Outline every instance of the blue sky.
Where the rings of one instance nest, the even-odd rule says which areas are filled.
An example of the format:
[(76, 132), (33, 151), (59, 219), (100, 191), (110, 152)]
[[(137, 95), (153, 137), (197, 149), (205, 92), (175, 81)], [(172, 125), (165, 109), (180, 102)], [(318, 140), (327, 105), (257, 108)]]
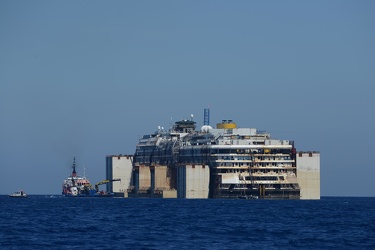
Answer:
[(153, 132), (159, 125), (168, 128), (171, 122), (193, 115), (199, 127), (203, 124), (203, 109), (210, 105), (212, 126), (224, 119), (232, 119), (241, 127), (252, 127), (269, 131), (274, 138), (294, 140), (297, 150), (312, 150), (321, 152), (321, 196), (375, 196), (374, 180), (375, 166), (372, 156), (375, 138), (374, 96), (375, 92), (375, 3), (371, 1), (18, 1), (2, 0), (0, 4), (0, 165), (1, 172), (0, 194), (7, 194), (22, 188), (29, 194), (60, 194), (62, 182), (70, 173), (73, 156), (77, 158), (80, 175), (86, 168), (86, 176), (94, 183), (105, 178), (105, 156), (112, 154), (133, 154), (140, 135)]

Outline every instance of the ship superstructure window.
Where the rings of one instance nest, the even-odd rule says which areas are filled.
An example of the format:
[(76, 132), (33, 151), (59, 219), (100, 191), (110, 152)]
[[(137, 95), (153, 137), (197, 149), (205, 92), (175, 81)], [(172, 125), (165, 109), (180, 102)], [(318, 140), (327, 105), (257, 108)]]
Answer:
[(277, 181), (278, 179), (278, 177), (276, 176), (245, 176), (245, 180), (250, 180), (265, 181)]

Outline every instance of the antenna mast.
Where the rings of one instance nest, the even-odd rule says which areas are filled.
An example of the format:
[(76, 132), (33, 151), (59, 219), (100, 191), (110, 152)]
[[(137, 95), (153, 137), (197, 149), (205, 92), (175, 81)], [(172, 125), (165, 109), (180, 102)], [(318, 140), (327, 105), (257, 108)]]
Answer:
[(204, 109), (204, 125), (209, 125), (210, 121), (209, 122), (210, 118), (210, 111), (209, 107), (206, 109)]

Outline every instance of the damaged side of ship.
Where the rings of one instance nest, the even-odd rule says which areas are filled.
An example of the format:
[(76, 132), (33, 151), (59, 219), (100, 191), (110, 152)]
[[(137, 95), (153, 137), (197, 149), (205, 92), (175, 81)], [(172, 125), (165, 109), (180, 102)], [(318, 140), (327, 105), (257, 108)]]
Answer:
[[(300, 199), (300, 188), (297, 177), (296, 152), (293, 141), (271, 139), (270, 133), (259, 131), (254, 128), (240, 128), (231, 120), (224, 120), (214, 128), (206, 124), (197, 132), (196, 125), (192, 118), (177, 121), (171, 129), (167, 131), (160, 127), (155, 133), (143, 136), (137, 145), (135, 154), (132, 160), (132, 171), (129, 185), (126, 196), (131, 197), (196, 198), (220, 198), (269, 199)], [(117, 176), (107, 176), (107, 178), (114, 178)]]

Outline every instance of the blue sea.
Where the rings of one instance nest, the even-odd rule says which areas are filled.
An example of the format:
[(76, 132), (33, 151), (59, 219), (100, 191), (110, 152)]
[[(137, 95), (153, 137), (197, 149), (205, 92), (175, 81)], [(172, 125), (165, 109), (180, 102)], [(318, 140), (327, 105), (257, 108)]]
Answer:
[(171, 249), (375, 249), (375, 198), (362, 198), (324, 197), (320, 200), (263, 200), (209, 199), (140, 199), (108, 198), (69, 198), (51, 195), (42, 196), (32, 195), (25, 199), (16, 199), (0, 195), (0, 249)]

